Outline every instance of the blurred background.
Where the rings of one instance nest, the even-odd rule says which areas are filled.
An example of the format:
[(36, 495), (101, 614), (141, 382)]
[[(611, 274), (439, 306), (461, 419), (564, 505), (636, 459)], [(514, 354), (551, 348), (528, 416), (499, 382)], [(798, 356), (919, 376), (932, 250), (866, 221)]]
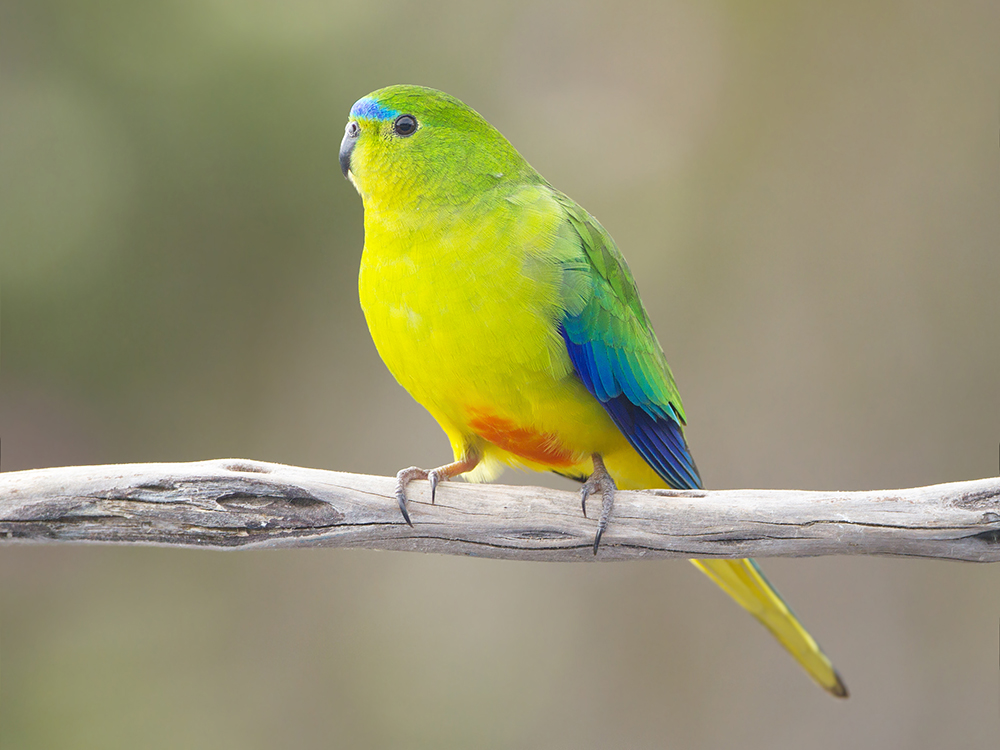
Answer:
[[(628, 258), (686, 401), (689, 439), (708, 487), (835, 489), (906, 487), (997, 475), (1000, 423), (1000, 4), (987, 2), (526, 2), (254, 0), (16, 1), (0, 7), (0, 232), (3, 245), (2, 468), (240, 457), (380, 475), (451, 459), (446, 440), (430, 417), (397, 386), (378, 359), (357, 303), (356, 275), (363, 240), (361, 200), (340, 173), (336, 152), (353, 101), (389, 83), (419, 83), (447, 90), (485, 114), (543, 175), (601, 219)], [(853, 694), (845, 703), (824, 695), (753, 620), (683, 561), (596, 565), (531, 564), (352, 550), (217, 552), (166, 549), (2, 546), (0, 552), (0, 733), (5, 748), (446, 748), (875, 747), (884, 748), (993, 747), (1000, 727), (1000, 567), (921, 560), (834, 558), (764, 561), (764, 568), (835, 661)], [(556, 478), (508, 472), (502, 481), (569, 487)]]

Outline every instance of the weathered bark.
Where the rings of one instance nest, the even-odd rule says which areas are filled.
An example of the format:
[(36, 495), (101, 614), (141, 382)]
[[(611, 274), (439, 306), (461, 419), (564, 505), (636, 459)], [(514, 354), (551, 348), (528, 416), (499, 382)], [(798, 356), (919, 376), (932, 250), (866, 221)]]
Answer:
[(668, 491), (619, 492), (610, 526), (596, 559), (591, 550), (597, 520), (582, 517), (578, 494), (541, 488), (447, 483), (439, 487), (436, 506), (430, 504), (427, 482), (410, 484), (412, 529), (403, 522), (393, 496), (394, 479), (232, 459), (185, 463), (62, 467), (0, 474), (0, 543), (71, 542), (189, 546), (207, 548), (355, 547), (431, 552), (526, 560), (580, 561), (649, 558), (806, 556), (851, 554), (931, 557), (975, 561), (1000, 561), (1000, 479), (995, 478), (908, 489), (853, 492), (776, 490)]

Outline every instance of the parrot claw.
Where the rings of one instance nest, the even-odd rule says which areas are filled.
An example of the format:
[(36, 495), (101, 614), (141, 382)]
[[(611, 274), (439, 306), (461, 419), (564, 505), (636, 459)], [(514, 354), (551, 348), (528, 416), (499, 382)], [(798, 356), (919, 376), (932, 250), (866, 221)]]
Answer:
[[(400, 511), (405, 522), (412, 528), (413, 524), (408, 514), (407, 507), (406, 487), (410, 481), (417, 479), (427, 479), (429, 474), (433, 473), (414, 466), (399, 471), (396, 476), (397, 481), (395, 491), (395, 495)], [(432, 486), (437, 483), (432, 483)]]
[(431, 489), (431, 501), (434, 505), (436, 501), (436, 490), (440, 481), (448, 477), (443, 476), (441, 471), (437, 469), (427, 472), (427, 479), (429, 480)]
[(594, 471), (584, 484), (581, 490), (581, 498), (584, 517), (587, 517), (586, 504), (588, 497), (595, 492), (600, 491), (602, 498), (602, 508), (593, 547), (593, 552), (596, 556), (601, 539), (609, 523), (613, 509), (614, 499), (617, 488), (613, 479), (607, 470), (600, 455), (595, 453), (592, 457), (594, 465)]

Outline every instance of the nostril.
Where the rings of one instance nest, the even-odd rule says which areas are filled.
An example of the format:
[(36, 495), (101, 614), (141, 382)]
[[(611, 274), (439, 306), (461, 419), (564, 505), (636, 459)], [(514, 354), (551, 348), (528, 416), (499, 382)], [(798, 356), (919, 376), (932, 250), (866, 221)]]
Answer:
[(353, 138), (357, 138), (360, 132), (360, 127), (356, 121), (352, 121), (347, 124), (345, 131), (345, 136)]

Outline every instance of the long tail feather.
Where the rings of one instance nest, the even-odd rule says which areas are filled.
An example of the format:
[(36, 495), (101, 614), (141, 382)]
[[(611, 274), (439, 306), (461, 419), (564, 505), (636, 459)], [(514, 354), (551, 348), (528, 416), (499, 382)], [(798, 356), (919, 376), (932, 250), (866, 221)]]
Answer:
[(803, 627), (785, 602), (764, 576), (753, 559), (736, 560), (724, 559), (690, 560), (694, 564), (764, 625), (820, 685), (834, 695), (847, 698), (848, 691), (830, 661), (816, 642)]

